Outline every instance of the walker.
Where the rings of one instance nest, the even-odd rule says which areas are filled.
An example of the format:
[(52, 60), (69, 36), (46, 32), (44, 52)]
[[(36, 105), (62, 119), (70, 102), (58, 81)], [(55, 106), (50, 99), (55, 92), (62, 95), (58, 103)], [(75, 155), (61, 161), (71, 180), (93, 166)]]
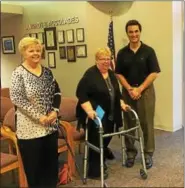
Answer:
[[(142, 159), (142, 167), (140, 170), (140, 175), (142, 179), (147, 179), (147, 173), (144, 155), (143, 146), (143, 137), (139, 119), (137, 114), (133, 109), (129, 109), (128, 113), (132, 113), (136, 121), (136, 126), (132, 128), (125, 130), (124, 129), (124, 122), (123, 125), (119, 130), (119, 132), (116, 132), (107, 134), (103, 134), (104, 132), (102, 125), (102, 123), (99, 117), (96, 117), (99, 123), (99, 130), (100, 142), (100, 146), (99, 148), (89, 142), (88, 141), (88, 126), (86, 126), (85, 135), (85, 142), (84, 161), (84, 170), (83, 174), (84, 184), (88, 183), (87, 182), (87, 163), (89, 147), (95, 151), (100, 153), (100, 159), (101, 179), (101, 187), (108, 187), (108, 186), (104, 180), (104, 164), (103, 160), (104, 156), (103, 145), (103, 138), (117, 135), (121, 135), (121, 142), (122, 162), (122, 166), (125, 166), (125, 157), (126, 159), (125, 153), (126, 149), (125, 145), (125, 141), (124, 137), (126, 136), (138, 141), (140, 144), (140, 148)], [(136, 130), (136, 136), (129, 135), (128, 133), (135, 130)], [(88, 122), (88, 117), (87, 120)]]

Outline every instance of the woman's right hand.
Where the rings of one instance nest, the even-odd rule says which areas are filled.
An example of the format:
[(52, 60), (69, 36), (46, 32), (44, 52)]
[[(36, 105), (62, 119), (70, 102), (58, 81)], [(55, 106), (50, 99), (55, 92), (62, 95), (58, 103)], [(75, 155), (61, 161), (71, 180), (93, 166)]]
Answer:
[(97, 113), (93, 110), (89, 111), (88, 110), (87, 114), (90, 119), (94, 120), (97, 115)]
[(43, 126), (48, 126), (49, 124), (48, 117), (46, 115), (42, 115), (44, 116), (41, 116), (39, 120), (40, 124), (45, 125)]

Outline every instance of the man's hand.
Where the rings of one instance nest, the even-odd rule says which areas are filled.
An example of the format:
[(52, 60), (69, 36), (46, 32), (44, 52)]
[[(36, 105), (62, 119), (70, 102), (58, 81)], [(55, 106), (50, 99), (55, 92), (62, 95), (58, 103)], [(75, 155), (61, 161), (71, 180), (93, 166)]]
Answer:
[(133, 88), (130, 88), (127, 90), (131, 98), (133, 99), (134, 97), (133, 92), (132, 94)]
[(57, 112), (55, 111), (51, 111), (48, 115), (47, 117), (49, 124), (53, 125), (56, 121), (57, 119)]
[(141, 96), (141, 89), (137, 87), (134, 87), (131, 91), (132, 94), (131, 95), (133, 100), (138, 100)]

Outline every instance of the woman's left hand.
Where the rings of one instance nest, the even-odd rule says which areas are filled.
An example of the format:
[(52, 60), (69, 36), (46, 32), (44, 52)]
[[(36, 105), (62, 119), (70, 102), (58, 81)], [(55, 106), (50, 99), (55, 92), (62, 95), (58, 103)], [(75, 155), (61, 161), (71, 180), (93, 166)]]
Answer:
[(132, 108), (130, 106), (126, 104), (122, 104), (121, 107), (123, 111), (128, 111)]
[(49, 113), (48, 116), (48, 122), (52, 125), (56, 122), (57, 118), (57, 112), (53, 111)]

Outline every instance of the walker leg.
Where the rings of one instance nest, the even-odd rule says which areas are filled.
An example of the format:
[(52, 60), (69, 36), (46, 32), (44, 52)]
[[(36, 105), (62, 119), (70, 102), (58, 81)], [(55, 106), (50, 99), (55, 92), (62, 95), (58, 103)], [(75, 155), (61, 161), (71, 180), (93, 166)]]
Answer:
[(147, 179), (147, 173), (145, 159), (144, 155), (143, 142), (142, 131), (140, 125), (139, 127), (138, 134), (139, 138), (140, 148), (142, 160), (142, 169), (140, 169), (140, 174), (143, 179)]
[(100, 133), (100, 162), (101, 176), (101, 187), (104, 187), (104, 162), (103, 157), (104, 159), (103, 143), (103, 131), (100, 127), (99, 135)]
[(125, 137), (122, 133), (121, 138), (121, 144), (122, 158), (122, 166), (125, 166), (126, 157), (125, 152), (126, 154), (125, 141)]
[(86, 127), (85, 136), (85, 141), (84, 156), (84, 184), (86, 184), (87, 180), (87, 165), (88, 151), (89, 150), (87, 142), (88, 140), (88, 127)]

